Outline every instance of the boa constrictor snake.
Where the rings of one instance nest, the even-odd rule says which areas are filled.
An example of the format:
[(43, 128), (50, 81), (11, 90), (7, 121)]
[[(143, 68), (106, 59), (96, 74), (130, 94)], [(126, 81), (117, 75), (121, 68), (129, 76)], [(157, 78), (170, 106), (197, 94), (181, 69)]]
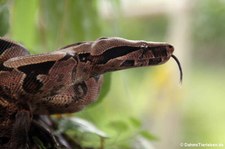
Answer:
[[(33, 115), (72, 113), (80, 110), (88, 104), (96, 100), (99, 94), (102, 83), (104, 73), (119, 70), (136, 67), (148, 66), (162, 64), (168, 61), (172, 56), (178, 64), (181, 74), (181, 80), (182, 78), (182, 72), (180, 64), (176, 57), (172, 54), (174, 50), (173, 46), (167, 43), (139, 41), (135, 41), (118, 38), (112, 38), (100, 38), (95, 41), (85, 42), (81, 42), (69, 45), (55, 51), (43, 54), (34, 55), (30, 55), (27, 49), (17, 43), (4, 38), (0, 38), (0, 133), (0, 138), (11, 137), (16, 131), (27, 132), (30, 125)], [(24, 130), (20, 128), (24, 126)]]

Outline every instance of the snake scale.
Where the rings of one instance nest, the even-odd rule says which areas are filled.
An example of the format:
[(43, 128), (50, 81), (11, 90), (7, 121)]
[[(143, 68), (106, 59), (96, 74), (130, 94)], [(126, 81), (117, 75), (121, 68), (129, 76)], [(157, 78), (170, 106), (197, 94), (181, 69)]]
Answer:
[(172, 45), (165, 43), (156, 42), (136, 41), (113, 37), (107, 38), (100, 38), (95, 41), (83, 42), (75, 43), (64, 47), (52, 52), (35, 55), (31, 55), (26, 48), (15, 42), (2, 37), (0, 40), (0, 144), (6, 144), (17, 137), (18, 138), (17, 133), (28, 133), (31, 122), (34, 115), (45, 115), (70, 113), (79, 111), (89, 104), (97, 99), (102, 85), (104, 73), (119, 70), (136, 67), (149, 66), (163, 64), (173, 57), (178, 64), (181, 74), (181, 80), (182, 78), (182, 72), (180, 64), (177, 58), (172, 54), (174, 50)]

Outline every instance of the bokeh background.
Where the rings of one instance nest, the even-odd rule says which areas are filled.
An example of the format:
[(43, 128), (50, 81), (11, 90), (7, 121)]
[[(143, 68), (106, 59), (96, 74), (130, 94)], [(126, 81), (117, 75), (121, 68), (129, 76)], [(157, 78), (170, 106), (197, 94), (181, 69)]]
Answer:
[(213, 149), (220, 148), (225, 148), (225, 79), (225, 71), (224, 67), (225, 61), (225, 0), (200, 0), (196, 1), (184, 0), (113, 0), (115, 1), (105, 0), (25, 0), (0, 0), (0, 35), (22, 43), (26, 47), (34, 54), (52, 51), (71, 43), (86, 40), (94, 40), (100, 37), (116, 36), (136, 40), (159, 41), (168, 42), (175, 46), (175, 54), (181, 61), (184, 73), (184, 79), (182, 84), (179, 83), (179, 72), (175, 61), (171, 59), (168, 63), (154, 67), (148, 67), (126, 70), (105, 74), (105, 82), (98, 102), (88, 107), (82, 111), (65, 117), (77, 117), (82, 118), (92, 123), (107, 134), (109, 138), (100, 140), (98, 134), (90, 134), (78, 136), (70, 129), (68, 133), (75, 137), (81, 144), (98, 148), (99, 144), (104, 142), (104, 149), (176, 149), (185, 148), (180, 145), (182, 143), (206, 143), (223, 144), (224, 147), (213, 147)]

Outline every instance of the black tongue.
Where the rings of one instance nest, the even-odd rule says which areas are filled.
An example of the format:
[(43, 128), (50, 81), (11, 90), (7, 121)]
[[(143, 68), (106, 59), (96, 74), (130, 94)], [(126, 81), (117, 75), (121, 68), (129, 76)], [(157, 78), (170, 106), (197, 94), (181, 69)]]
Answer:
[(175, 55), (170, 56), (175, 60), (178, 65), (180, 73), (180, 81), (182, 84), (183, 77), (183, 73), (181, 65), (178, 59)]

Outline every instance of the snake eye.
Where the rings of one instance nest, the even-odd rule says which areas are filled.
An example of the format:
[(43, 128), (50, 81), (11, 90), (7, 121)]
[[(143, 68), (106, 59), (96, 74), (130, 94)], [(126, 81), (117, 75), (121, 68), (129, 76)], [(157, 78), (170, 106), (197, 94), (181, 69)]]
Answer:
[(87, 62), (89, 59), (90, 54), (88, 53), (81, 53), (83, 54), (79, 54), (79, 60), (82, 62)]
[(147, 50), (148, 49), (148, 45), (147, 45), (144, 44), (139, 47), (142, 49)]

